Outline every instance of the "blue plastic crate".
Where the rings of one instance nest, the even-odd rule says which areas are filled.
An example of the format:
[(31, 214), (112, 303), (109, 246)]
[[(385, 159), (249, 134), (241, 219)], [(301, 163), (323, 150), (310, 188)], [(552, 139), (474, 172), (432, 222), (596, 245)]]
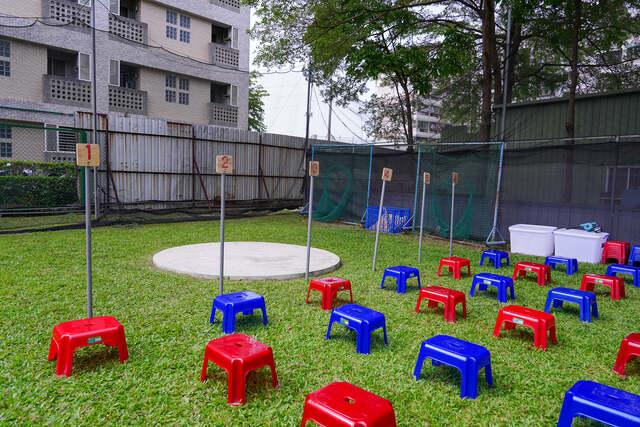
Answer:
[[(402, 232), (404, 227), (408, 225), (411, 219), (411, 210), (407, 209), (391, 207), (383, 207), (383, 210), (381, 218), (380, 231), (387, 233), (398, 233)], [(378, 218), (379, 206), (367, 206), (366, 225), (366, 229), (375, 230)]]

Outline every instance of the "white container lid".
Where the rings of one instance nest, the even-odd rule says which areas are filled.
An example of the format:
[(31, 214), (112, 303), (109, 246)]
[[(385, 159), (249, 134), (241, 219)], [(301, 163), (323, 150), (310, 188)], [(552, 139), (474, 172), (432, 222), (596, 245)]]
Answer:
[(579, 229), (565, 229), (564, 228), (553, 231), (554, 235), (558, 235), (570, 237), (575, 237), (591, 239), (596, 239), (600, 240), (605, 239), (609, 237), (609, 233), (601, 232), (591, 232)]
[(510, 232), (514, 231), (519, 232), (547, 233), (551, 233), (558, 228), (554, 226), (547, 226), (527, 224), (516, 224), (508, 227)]

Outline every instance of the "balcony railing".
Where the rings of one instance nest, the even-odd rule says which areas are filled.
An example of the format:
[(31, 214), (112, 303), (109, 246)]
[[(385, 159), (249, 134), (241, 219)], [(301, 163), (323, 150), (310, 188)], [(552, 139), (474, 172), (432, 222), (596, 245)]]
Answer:
[(239, 0), (210, 0), (211, 4), (217, 5), (231, 10), (237, 12), (239, 12)]
[(236, 69), (239, 68), (239, 50), (215, 43), (211, 43), (210, 46), (211, 51), (212, 63), (225, 67), (234, 68)]
[(109, 86), (109, 109), (113, 111), (136, 114), (146, 115), (147, 108), (147, 92), (138, 90), (115, 86)]
[(147, 24), (128, 18), (109, 14), (109, 33), (138, 43), (146, 44), (147, 40)]
[(91, 105), (91, 82), (74, 79), (70, 79), (54, 76), (44, 75), (44, 102), (51, 103), (69, 105), (89, 108)]
[(232, 127), (237, 127), (238, 119), (238, 108), (234, 106), (226, 105), (215, 103), (209, 103), (210, 111), (209, 120), (210, 124), (219, 126)]
[(43, 0), (43, 9), (47, 18), (57, 23), (70, 24), (79, 27), (85, 27), (89, 28), (91, 25), (91, 7), (84, 5), (82, 5), (77, 2), (66, 0)]

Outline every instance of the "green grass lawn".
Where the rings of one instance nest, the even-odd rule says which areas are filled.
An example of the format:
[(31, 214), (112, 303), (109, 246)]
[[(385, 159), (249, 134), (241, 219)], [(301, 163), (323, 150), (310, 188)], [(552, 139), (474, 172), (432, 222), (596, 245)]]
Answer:
[[(627, 300), (610, 301), (606, 286), (597, 288), (600, 319), (590, 324), (580, 323), (576, 305), (554, 310), (559, 343), (544, 351), (534, 349), (531, 329), (519, 328), (491, 336), (499, 308), (494, 288), (467, 298), (468, 316), (448, 325), (443, 319), (443, 308), (428, 309), (426, 303), (416, 315), (417, 284), (400, 296), (391, 285), (380, 291), (380, 280), (385, 266), (417, 264), (417, 236), (381, 234), (377, 272), (371, 272), (374, 233), (347, 226), (314, 224), (313, 245), (339, 254), (344, 264), (335, 274), (352, 280), (354, 302), (385, 313), (390, 343), (385, 347), (380, 330), (373, 333), (371, 355), (355, 354), (355, 333), (334, 324), (331, 341), (324, 341), (330, 313), (321, 310), (319, 293), (313, 293), (310, 304), (304, 305), (308, 286), (303, 279), (278, 282), (227, 282), (225, 292), (252, 290), (266, 297), (269, 324), (263, 327), (260, 314), (249, 317), (238, 316), (235, 331), (245, 333), (273, 347), (280, 388), (272, 389), (268, 367), (249, 374), (246, 406), (232, 407), (227, 404), (226, 373), (210, 363), (207, 382), (198, 381), (206, 342), (222, 335), (220, 322), (208, 324), (212, 301), (219, 283), (159, 271), (152, 266), (152, 254), (169, 247), (218, 240), (218, 222), (196, 222), (127, 227), (102, 227), (94, 230), (94, 315), (113, 315), (124, 325), (130, 356), (128, 363), (119, 364), (117, 349), (99, 345), (76, 350), (71, 378), (56, 378), (54, 361), (46, 361), (53, 326), (61, 322), (85, 317), (84, 230), (76, 230), (0, 236), (0, 390), (0, 424), (129, 424), (300, 425), (305, 395), (333, 381), (347, 381), (392, 401), (399, 425), (555, 425), (565, 392), (576, 380), (590, 379), (640, 395), (640, 362), (630, 363), (626, 381), (612, 371), (621, 338), (639, 329), (640, 290), (627, 284)], [(437, 334), (447, 334), (485, 346), (491, 351), (494, 387), (487, 387), (482, 373), (477, 400), (460, 400), (460, 375), (453, 368), (424, 366), (421, 381), (411, 380), (421, 341)], [(306, 219), (292, 213), (227, 221), (226, 241), (251, 240), (306, 244)], [(469, 293), (471, 278), (436, 277), (438, 259), (448, 255), (448, 242), (426, 239), (420, 267), (423, 285), (441, 285)], [(516, 304), (543, 310), (548, 288), (540, 288), (532, 278), (516, 280)], [(562, 272), (552, 272), (553, 286), (578, 287), (583, 272), (604, 272), (603, 266), (580, 264), (580, 274), (568, 277)], [(454, 253), (472, 260), (472, 274), (496, 271), (491, 267), (478, 267), (481, 249), (456, 245)], [(514, 254), (510, 262), (537, 259)], [(499, 272), (510, 275), (511, 268)], [(339, 301), (347, 301), (343, 292)]]

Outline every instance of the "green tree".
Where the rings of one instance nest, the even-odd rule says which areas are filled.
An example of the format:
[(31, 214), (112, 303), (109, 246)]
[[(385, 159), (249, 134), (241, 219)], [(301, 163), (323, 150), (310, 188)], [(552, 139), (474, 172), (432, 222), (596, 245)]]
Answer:
[(248, 122), (248, 128), (250, 131), (263, 132), (267, 131), (264, 122), (264, 103), (263, 98), (269, 95), (262, 85), (258, 83), (258, 79), (262, 76), (258, 72), (252, 71), (249, 75), (249, 106), (248, 113), (249, 117)]

